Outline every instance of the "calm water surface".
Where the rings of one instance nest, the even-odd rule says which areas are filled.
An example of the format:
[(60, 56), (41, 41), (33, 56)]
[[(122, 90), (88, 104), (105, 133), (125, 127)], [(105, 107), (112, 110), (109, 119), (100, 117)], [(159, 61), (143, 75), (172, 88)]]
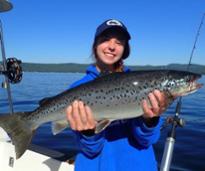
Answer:
[[(184, 97), (182, 103), (181, 117), (186, 120), (186, 125), (182, 128), (178, 127), (176, 133), (176, 140), (173, 157), (171, 170), (175, 171), (205, 171), (205, 86), (195, 93), (189, 96)], [(22, 82), (16, 85), (12, 85), (12, 93), (14, 108), (15, 111), (29, 111), (35, 109), (38, 105), (38, 101), (45, 97), (49, 97), (55, 95), (68, 88), (71, 83), (78, 79), (82, 77), (82, 74), (76, 73), (77, 74), (69, 73), (24, 73)], [(50, 129), (50, 123), (42, 125), (36, 132), (34, 139), (33, 137), (33, 143), (53, 149), (58, 150), (65, 153), (69, 156), (74, 154), (78, 149), (75, 137), (70, 133), (72, 132), (68, 130), (64, 131), (60, 134), (53, 136)], [(169, 126), (162, 130), (161, 137), (157, 144), (154, 145), (157, 159), (159, 164), (161, 160), (163, 152), (165, 142), (167, 134), (171, 127)], [(8, 112), (8, 108), (7, 95), (5, 90), (1, 88), (0, 91), (0, 113)], [(164, 120), (167, 116), (173, 116), (174, 114), (176, 103), (173, 103), (169, 108), (163, 116)], [(199, 81), (205, 84), (205, 76)], [(1, 75), (0, 79), (0, 83), (2, 82), (3, 78)]]

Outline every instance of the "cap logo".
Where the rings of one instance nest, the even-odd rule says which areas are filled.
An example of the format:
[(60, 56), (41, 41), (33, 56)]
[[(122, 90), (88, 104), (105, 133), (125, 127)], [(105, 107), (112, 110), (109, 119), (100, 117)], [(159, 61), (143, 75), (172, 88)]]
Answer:
[(122, 26), (122, 25), (119, 21), (115, 20), (110, 20), (106, 22), (107, 25), (112, 26)]

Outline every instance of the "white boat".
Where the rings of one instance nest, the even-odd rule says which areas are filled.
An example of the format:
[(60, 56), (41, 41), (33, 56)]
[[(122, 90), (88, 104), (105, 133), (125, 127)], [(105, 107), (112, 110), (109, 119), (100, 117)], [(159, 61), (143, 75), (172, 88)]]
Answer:
[(22, 157), (17, 160), (16, 161), (16, 156), (14, 147), (5, 131), (1, 128), (0, 129), (0, 170), (3, 171), (73, 171), (74, 169), (74, 164), (69, 164), (69, 162), (67, 161), (61, 161), (53, 158), (60, 158), (63, 154), (59, 152), (34, 145), (30, 146), (28, 150), (26, 150), (26, 151)]

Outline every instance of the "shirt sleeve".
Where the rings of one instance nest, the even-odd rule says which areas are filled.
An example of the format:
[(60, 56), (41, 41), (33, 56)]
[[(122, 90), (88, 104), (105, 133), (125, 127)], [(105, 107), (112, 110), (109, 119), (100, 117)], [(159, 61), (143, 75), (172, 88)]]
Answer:
[(137, 142), (140, 146), (144, 148), (148, 148), (151, 145), (157, 142), (160, 136), (160, 128), (162, 124), (162, 120), (160, 117), (157, 124), (153, 127), (147, 127), (145, 123), (144, 122), (142, 117), (138, 117), (140, 118), (132, 119), (131, 122), (131, 127), (133, 134), (134, 137)]
[(77, 132), (79, 145), (80, 148), (82, 153), (87, 156), (87, 157), (92, 158), (96, 157), (102, 150), (104, 145), (105, 139), (104, 137), (105, 133), (103, 130), (101, 133), (93, 135), (94, 136), (87, 136), (79, 132)]

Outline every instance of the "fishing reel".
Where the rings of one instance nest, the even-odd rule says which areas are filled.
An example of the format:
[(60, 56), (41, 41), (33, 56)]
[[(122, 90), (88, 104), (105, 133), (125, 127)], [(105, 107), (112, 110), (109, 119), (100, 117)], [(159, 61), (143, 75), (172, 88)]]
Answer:
[(0, 72), (5, 75), (8, 79), (9, 82), (13, 84), (19, 83), (22, 79), (23, 72), (22, 71), (21, 62), (22, 64), (21, 60), (19, 60), (16, 58), (10, 58), (6, 59), (6, 71), (5, 68)]

